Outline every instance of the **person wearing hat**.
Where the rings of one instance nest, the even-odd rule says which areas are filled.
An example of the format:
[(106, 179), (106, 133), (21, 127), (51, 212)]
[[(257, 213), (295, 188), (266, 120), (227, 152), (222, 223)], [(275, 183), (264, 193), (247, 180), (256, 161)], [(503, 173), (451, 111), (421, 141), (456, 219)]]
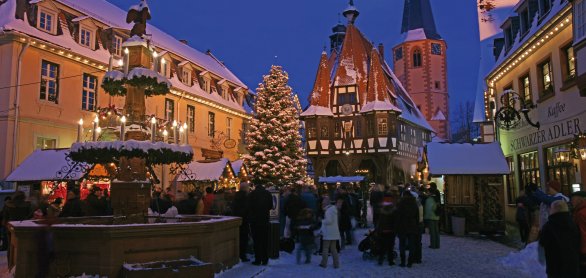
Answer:
[(63, 209), (59, 217), (80, 217), (84, 216), (82, 205), (82, 203), (78, 195), (73, 191), (69, 191), (67, 194), (67, 201), (63, 207)]
[(571, 196), (571, 202), (573, 209), (573, 219), (575, 223), (578, 227), (580, 234), (580, 272), (582, 277), (586, 277), (586, 191), (580, 191), (574, 192)]
[(561, 193), (561, 183), (556, 180), (550, 180), (546, 185), (547, 194), (540, 190), (535, 190), (531, 196), (536, 199), (537, 203), (541, 203), (540, 208), (540, 229), (548, 221), (549, 209), (552, 203), (558, 200), (562, 200), (566, 202), (570, 202), (570, 199)]

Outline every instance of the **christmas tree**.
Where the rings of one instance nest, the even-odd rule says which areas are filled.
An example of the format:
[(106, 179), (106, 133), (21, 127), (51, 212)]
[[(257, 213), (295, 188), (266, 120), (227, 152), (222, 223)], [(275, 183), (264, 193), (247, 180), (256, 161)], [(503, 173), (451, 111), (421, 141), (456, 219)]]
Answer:
[(259, 84), (253, 117), (246, 135), (249, 155), (244, 158), (248, 164), (256, 182), (269, 186), (274, 185), (279, 187), (285, 185), (302, 184), (306, 175), (306, 166), (307, 162), (304, 156), (301, 140), (299, 116), (293, 101), (292, 89), (287, 84), (289, 75), (279, 66), (272, 66), (269, 74), (263, 77), (263, 83)]

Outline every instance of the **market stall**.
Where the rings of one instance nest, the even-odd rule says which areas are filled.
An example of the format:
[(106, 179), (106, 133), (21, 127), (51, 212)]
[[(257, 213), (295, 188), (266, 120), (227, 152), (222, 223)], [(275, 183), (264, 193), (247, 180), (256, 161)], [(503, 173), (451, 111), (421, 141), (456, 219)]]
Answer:
[(239, 180), (234, 171), (230, 162), (226, 157), (218, 160), (211, 160), (193, 161), (182, 171), (176, 176), (177, 185), (177, 189), (186, 192), (195, 191), (193, 190), (203, 191), (206, 187), (210, 186), (215, 190), (222, 188), (239, 188)]
[(445, 216), (445, 225), (455, 233), (464, 232), (475, 232), (490, 233), (501, 232), (505, 231), (504, 210), (504, 191), (503, 176), (510, 173), (508, 164), (498, 143), (480, 144), (459, 144), (441, 143), (431, 142), (426, 147), (425, 163), (430, 176), (443, 176), (444, 182)]
[(241, 182), (246, 181), (250, 181), (250, 177), (248, 169), (244, 163), (244, 160), (240, 159), (241, 160), (236, 160), (231, 162), (232, 167), (234, 171), (235, 176), (238, 177), (239, 181)]

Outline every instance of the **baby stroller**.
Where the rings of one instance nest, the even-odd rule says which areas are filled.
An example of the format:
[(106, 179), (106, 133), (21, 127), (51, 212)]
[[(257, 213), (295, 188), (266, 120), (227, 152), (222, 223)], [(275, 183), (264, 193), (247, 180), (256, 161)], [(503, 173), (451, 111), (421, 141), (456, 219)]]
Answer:
[[(377, 259), (381, 251), (380, 244), (377, 243), (378, 237), (374, 230), (370, 230), (367, 234), (365, 234), (366, 237), (359, 243), (358, 248), (362, 253), (362, 259), (366, 261), (367, 260), (372, 260)], [(397, 258), (397, 254), (394, 250), (393, 253), (394, 258)]]

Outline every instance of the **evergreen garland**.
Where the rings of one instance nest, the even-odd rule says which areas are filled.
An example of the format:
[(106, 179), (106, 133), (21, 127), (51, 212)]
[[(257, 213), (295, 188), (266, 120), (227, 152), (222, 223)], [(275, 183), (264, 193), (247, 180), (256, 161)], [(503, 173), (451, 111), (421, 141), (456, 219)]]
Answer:
[(167, 83), (163, 82), (158, 82), (157, 78), (153, 77), (143, 76), (136, 76), (128, 80), (125, 78), (117, 80), (109, 78), (104, 78), (101, 86), (105, 91), (107, 93), (112, 96), (126, 96), (127, 90), (125, 87), (126, 84), (139, 88), (145, 88), (145, 96), (149, 97), (157, 95), (164, 95), (170, 92), (170, 89)]
[(102, 82), (101, 86), (105, 91), (107, 93), (112, 96), (124, 96), (127, 94), (127, 90), (124, 85), (125, 83), (125, 79), (119, 80), (117, 80), (109, 78), (104, 78)]
[(300, 124), (298, 113), (294, 105), (291, 87), (287, 86), (288, 76), (280, 66), (272, 66), (269, 74), (263, 77), (263, 83), (259, 84), (253, 118), (246, 134), (247, 142), (247, 149), (250, 155), (244, 157), (251, 173), (253, 173), (255, 182), (266, 185), (284, 186), (285, 185), (302, 184), (306, 176), (306, 161), (301, 143)]

